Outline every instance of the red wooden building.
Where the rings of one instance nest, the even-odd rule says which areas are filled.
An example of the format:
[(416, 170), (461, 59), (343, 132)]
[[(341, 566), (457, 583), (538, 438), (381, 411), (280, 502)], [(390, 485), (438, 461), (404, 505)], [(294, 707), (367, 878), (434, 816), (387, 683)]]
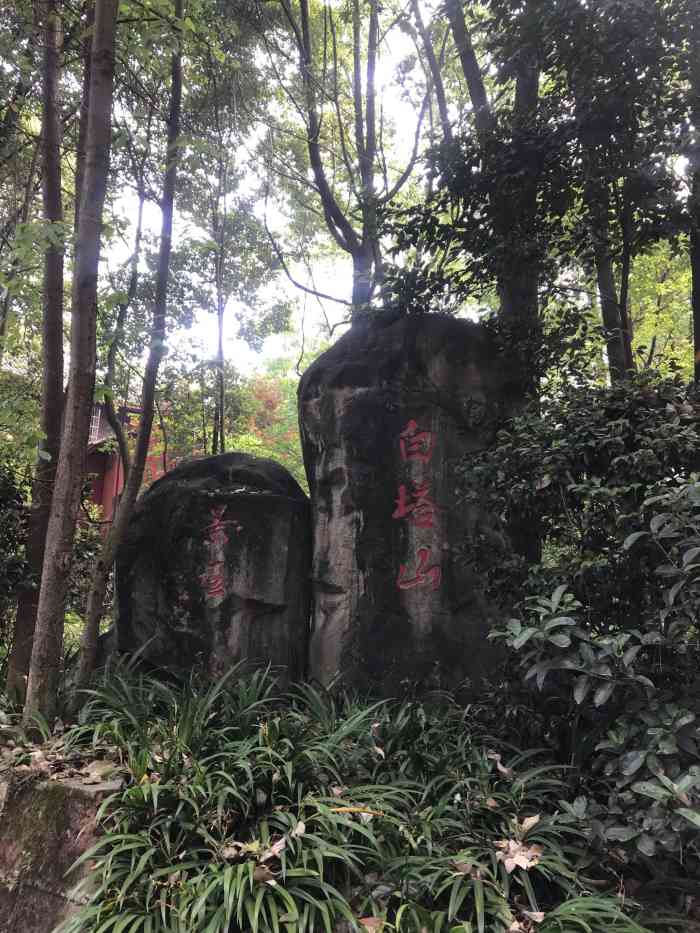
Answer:
[[(114, 432), (108, 422), (103, 404), (95, 404), (93, 408), (87, 458), (87, 472), (91, 479), (91, 501), (102, 508), (102, 520), (111, 521), (124, 485), (124, 468)], [(160, 427), (154, 423), (144, 473), (144, 484), (148, 485), (175, 465), (174, 459), (168, 456)], [(140, 409), (136, 406), (123, 405), (117, 414), (126, 431), (129, 440), (134, 441), (138, 432)]]

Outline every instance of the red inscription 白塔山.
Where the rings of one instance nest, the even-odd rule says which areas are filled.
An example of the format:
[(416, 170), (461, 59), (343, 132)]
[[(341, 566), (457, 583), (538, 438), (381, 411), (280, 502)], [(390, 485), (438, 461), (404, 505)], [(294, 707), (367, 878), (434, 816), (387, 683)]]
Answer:
[(411, 589), (424, 586), (429, 586), (434, 590), (440, 586), (441, 580), (441, 569), (438, 564), (429, 566), (430, 556), (430, 547), (418, 547), (416, 554), (417, 566), (416, 573), (411, 577), (406, 565), (401, 564), (397, 583), (398, 589)]
[(392, 515), (395, 520), (405, 518), (417, 528), (433, 528), (433, 518), (436, 508), (430, 497), (429, 485), (426, 481), (420, 484), (414, 483), (411, 491), (403, 484), (399, 486), (399, 493), (396, 503), (396, 508)]
[(419, 429), (415, 420), (411, 419), (399, 436), (399, 440), (401, 456), (404, 461), (414, 460), (424, 463), (428, 463), (432, 457), (434, 442), (432, 432)]

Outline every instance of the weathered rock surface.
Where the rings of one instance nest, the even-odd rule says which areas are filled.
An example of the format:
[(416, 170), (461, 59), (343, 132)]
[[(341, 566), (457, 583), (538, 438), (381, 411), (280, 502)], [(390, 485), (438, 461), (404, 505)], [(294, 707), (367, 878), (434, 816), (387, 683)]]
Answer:
[(402, 318), (380, 315), (374, 323), (354, 327), (308, 368), (302, 379), (299, 392), (301, 434), (314, 514), (313, 620), (310, 650), (310, 674), (327, 685), (340, 672), (345, 683), (387, 695), (402, 692), (408, 683), (430, 686), (454, 686), (465, 678), (478, 679), (493, 664), (494, 649), (485, 639), (494, 615), (481, 596), (479, 582), (459, 546), (490, 525), (489, 516), (456, 502), (454, 467), (466, 452), (486, 447), (518, 395), (517, 385), (490, 336), (479, 325), (440, 315)]
[(183, 463), (152, 485), (139, 500), (126, 539), (116, 558), (117, 642), (119, 651), (142, 651), (143, 658), (158, 666), (183, 669), (199, 663), (213, 676), (219, 676), (239, 661), (251, 667), (282, 666), (291, 680), (305, 674), (309, 624), (310, 522), (308, 498), (292, 476), (276, 462), (234, 452)]
[(74, 862), (97, 841), (96, 813), (104, 797), (115, 790), (114, 782), (85, 786), (79, 781), (42, 781), (32, 774), (11, 774), (0, 783), (0, 933), (48, 933), (78, 910), (84, 899), (74, 893), (75, 886), (89, 875), (89, 867), (85, 864), (67, 875)]

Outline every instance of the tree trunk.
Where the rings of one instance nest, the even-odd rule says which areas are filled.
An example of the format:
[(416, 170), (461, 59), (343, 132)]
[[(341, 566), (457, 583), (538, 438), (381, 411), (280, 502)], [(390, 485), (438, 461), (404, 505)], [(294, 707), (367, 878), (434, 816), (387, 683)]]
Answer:
[(91, 37), (94, 26), (95, 10), (95, 0), (85, 0), (83, 8), (85, 20), (84, 27), (85, 33), (82, 43), (83, 71), (83, 83), (80, 109), (79, 114), (74, 183), (75, 188), (74, 209), (74, 231), (77, 237), (80, 204), (85, 168), (86, 147), (91, 73)]
[(618, 381), (624, 377), (627, 367), (622, 335), (622, 324), (620, 316), (620, 309), (614, 277), (613, 264), (612, 258), (604, 243), (596, 242), (594, 250), (596, 274), (601, 306), (601, 314), (604, 327), (610, 377), (613, 383)]
[[(321, 123), (317, 105), (318, 84), (314, 74), (312, 32), (308, 0), (300, 0), (300, 25), (293, 18), (287, 0), (282, 0), (283, 8), (294, 31), (299, 55), (299, 67), (305, 94), (305, 104), (307, 120), (307, 145), (310, 165), (328, 229), (340, 248), (351, 255), (353, 262), (353, 311), (358, 307), (355, 296), (366, 304), (371, 294), (364, 283), (367, 273), (363, 266), (359, 280), (357, 272), (357, 256), (364, 252), (363, 243), (337, 201), (328, 180), (324, 166), (320, 141)], [(362, 93), (359, 63), (359, 40), (358, 9), (356, 3), (353, 11), (355, 47), (353, 57), (353, 101), (355, 120), (355, 138), (358, 162), (367, 166), (367, 147), (365, 143), (361, 97)], [(372, 16), (377, 15), (373, 6)], [(366, 256), (361, 263), (366, 264)]]
[(626, 374), (631, 374), (636, 368), (633, 350), (633, 329), (631, 317), (629, 311), (629, 290), (632, 260), (632, 251), (626, 236), (620, 268), (620, 287), (619, 298), (620, 332)]
[[(27, 547), (27, 555), (33, 586), (20, 589), (15, 621), (12, 648), (8, 663), (7, 692), (15, 701), (23, 701), (29, 670), (38, 602), (38, 587), (41, 575), (53, 488), (59, 455), (63, 394), (63, 245), (49, 244), (44, 259), (44, 290), (42, 326), (42, 351), (43, 373), (41, 418), (43, 437), (35, 470)], [(43, 161), (42, 173), (44, 218), (49, 223), (61, 224), (63, 217), (61, 190), (61, 127), (59, 99), (62, 45), (62, 32), (58, 0), (44, 0), (36, 5), (43, 36), (42, 119), (42, 139)]]
[[(34, 182), (41, 146), (41, 136), (36, 141), (25, 187), (22, 206), (15, 219), (10, 225), (10, 229), (14, 228), (15, 236), (18, 224), (26, 224), (28, 219), (32, 200), (35, 192)], [(0, 365), (2, 365), (5, 343), (9, 324), (11, 305), (11, 290), (9, 286), (19, 267), (18, 257), (14, 257), (11, 263), (0, 307)]]
[(465, 23), (461, 0), (447, 0), (446, 9), (455, 44), (459, 57), (474, 112), (475, 125), (482, 144), (495, 125), (494, 117), (489, 103), (481, 70)]
[(36, 712), (50, 720), (55, 716), (63, 641), (64, 612), (75, 531), (81, 495), (94, 389), (96, 357), (97, 286), (103, 210), (109, 166), (117, 9), (119, 0), (96, 0), (93, 37), (85, 173), (81, 197), (73, 281), (69, 385), (63, 433), (48, 527), (35, 633), (24, 713), (24, 723), (30, 723)]
[[(499, 277), (500, 314), (503, 321), (512, 332), (512, 347), (518, 359), (523, 393), (528, 399), (538, 396), (538, 374), (534, 363), (541, 347), (542, 327), (539, 312), (539, 287), (542, 257), (534, 235), (537, 225), (538, 195), (541, 167), (538, 154), (532, 155), (526, 141), (532, 136), (536, 124), (539, 101), (539, 66), (535, 53), (524, 50), (517, 68), (516, 87), (513, 114), (513, 135), (516, 140), (520, 138), (522, 151), (526, 154), (523, 177), (514, 189), (510, 185), (497, 194), (495, 208), (497, 222), (495, 226), (504, 243), (509, 245), (507, 259)], [(487, 142), (485, 152), (490, 148)]]
[(371, 300), (373, 279), (373, 253), (362, 247), (352, 253), (353, 271), (352, 306), (354, 316), (359, 309), (367, 306)]
[[(491, 208), (494, 231), (504, 254), (504, 260), (496, 273), (500, 304), (499, 317), (506, 333), (521, 387), (521, 399), (518, 403), (538, 397), (538, 375), (535, 363), (541, 346), (541, 327), (538, 290), (541, 271), (541, 254), (536, 244), (537, 201), (541, 168), (539, 157), (527, 143), (536, 125), (539, 102), (539, 63), (535, 49), (524, 48), (517, 63), (515, 92), (512, 116), (513, 139), (523, 141), (522, 150), (529, 155), (521, 178), (515, 186), (505, 183), (494, 194)], [(461, 0), (447, 0), (447, 13), (472, 105), (477, 138), (484, 163), (502, 158), (503, 144), (496, 135), (496, 118), (488, 99), (485, 83), (464, 17)], [(531, 564), (541, 559), (541, 531), (530, 517), (513, 510), (508, 521), (508, 530), (514, 549)]]
[[(96, 666), (98, 637), (107, 585), (117, 549), (126, 532), (141, 485), (150, 442), (154, 413), (156, 381), (160, 364), (165, 351), (166, 325), (166, 303), (172, 242), (173, 211), (177, 178), (182, 90), (181, 47), (179, 43), (171, 64), (171, 91), (165, 173), (161, 203), (162, 223), (149, 354), (144, 377), (141, 400), (141, 415), (135, 454), (113, 523), (110, 527), (95, 568), (88, 600), (77, 678), (77, 687), (86, 685)], [(175, 17), (181, 21), (183, 14), (183, 0), (175, 0)]]
[(434, 88), (443, 136), (446, 143), (451, 144), (453, 138), (442, 74), (433, 46), (431, 38), (423, 20), (418, 0), (411, 0), (411, 7), (427, 61)]
[(696, 385), (700, 385), (700, 154), (697, 159), (697, 164), (692, 176), (692, 193), (690, 207), (691, 215), (689, 252), (691, 269), (692, 285), (691, 296), (694, 342), (694, 377)]
[(696, 22), (691, 22), (689, 35), (690, 39), (688, 51), (689, 61), (689, 75), (691, 110), (691, 117), (695, 130), (694, 145), (689, 155), (690, 195), (688, 208), (690, 221), (689, 252), (691, 271), (691, 296), (694, 342), (694, 377), (696, 384), (700, 384), (700, 28)]
[[(206, 393), (206, 385), (203, 371), (200, 367), (200, 390), (201, 412), (202, 440), (204, 457), (208, 455), (209, 451), (208, 445), (207, 426)], [(215, 452), (212, 442), (212, 454)]]
[[(540, 254), (532, 250), (537, 213), (537, 199), (541, 167), (535, 155), (524, 167), (523, 177), (514, 188), (511, 184), (494, 193), (492, 208), (494, 230), (507, 255), (497, 277), (501, 319), (509, 330), (512, 348), (518, 356), (524, 393), (531, 397), (536, 390), (536, 373), (532, 362), (539, 348), (540, 327), (538, 297), (541, 261)], [(461, 0), (448, 0), (446, 7), (452, 33), (472, 105), (477, 136), (484, 161), (497, 160), (501, 157), (501, 144), (494, 134), (496, 119), (489, 102), (483, 76), (464, 17)], [(539, 65), (535, 50), (526, 48), (522, 51), (517, 67), (512, 121), (513, 135), (525, 139), (532, 135), (539, 104)]]
[[(123, 423), (119, 418), (114, 402), (113, 389), (117, 351), (123, 339), (128, 310), (135, 298), (139, 280), (139, 265), (143, 232), (143, 220), (145, 200), (144, 179), (144, 156), (138, 181), (138, 203), (136, 227), (134, 239), (134, 250), (130, 262), (129, 282), (125, 301), (120, 302), (113, 336), (109, 346), (105, 378), (104, 408), (107, 420), (116, 437), (120, 459), (124, 473), (124, 485), (128, 482), (129, 471), (131, 466), (127, 432)], [(150, 146), (150, 121), (149, 128), (147, 151)], [(123, 401), (128, 402), (128, 390)]]
[(224, 360), (223, 337), (224, 307), (222, 300), (219, 297), (217, 311), (217, 331), (218, 335), (217, 352), (217, 387), (216, 400), (218, 435), (218, 448), (217, 453), (225, 453), (225, 427), (224, 423), (225, 405), (225, 383)]

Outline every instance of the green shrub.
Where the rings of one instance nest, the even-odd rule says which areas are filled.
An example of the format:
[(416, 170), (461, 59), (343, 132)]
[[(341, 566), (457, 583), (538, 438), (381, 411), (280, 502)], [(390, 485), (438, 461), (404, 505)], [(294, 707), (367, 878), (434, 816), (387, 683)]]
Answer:
[(522, 599), (523, 590), (545, 596), (563, 582), (582, 604), (586, 623), (596, 628), (619, 627), (622, 631), (645, 610), (651, 584), (656, 584), (655, 568), (621, 548), (628, 534), (638, 530), (644, 501), (663, 491), (678, 477), (684, 479), (700, 466), (699, 411), (685, 387), (672, 380), (661, 380), (645, 373), (632, 382), (609, 387), (586, 384), (565, 384), (509, 422), (490, 450), (468, 456), (460, 468), (460, 487), (465, 501), (474, 503), (502, 523), (502, 529), (528, 529), (532, 554), (540, 550), (540, 558), (530, 564), (504, 546), (500, 551), (495, 545), (507, 537), (490, 534), (485, 538), (478, 527), (474, 540), (465, 543), (465, 558), (475, 563), (492, 597), (510, 606)]
[(128, 774), (127, 787), (104, 802), (100, 816), (105, 835), (82, 859), (93, 864), (97, 886), (84, 912), (64, 925), (64, 931), (311, 931), (316, 930), (497, 931), (642, 931), (616, 897), (597, 894), (606, 877), (588, 857), (578, 818), (560, 807), (559, 798), (567, 790), (560, 771), (535, 752), (520, 754), (507, 747), (471, 741), (469, 713), (442, 695), (426, 705), (415, 702), (369, 704), (323, 694), (305, 685), (276, 700), (272, 680), (264, 674), (243, 679), (235, 672), (215, 686), (165, 685), (152, 678), (118, 672), (91, 693), (81, 724), (70, 731), (68, 741), (119, 755)]
[(534, 682), (547, 698), (561, 737), (553, 745), (568, 751), (570, 762), (579, 768), (586, 791), (569, 811), (590, 822), (590, 836), (616, 853), (620, 861), (645, 862), (653, 875), (692, 876), (700, 869), (700, 697), (698, 627), (700, 584), (700, 482), (678, 482), (644, 502), (640, 510), (648, 525), (630, 533), (621, 545), (619, 559), (643, 564), (648, 588), (639, 596), (644, 610), (626, 620), (626, 625), (592, 624), (585, 607), (561, 584), (550, 597), (532, 596), (525, 601), (520, 615), (490, 637), (503, 639), (513, 652), (526, 681)]
[(510, 648), (500, 695), (519, 698), (518, 726), (530, 716), (528, 742), (545, 744), (559, 762), (571, 765), (570, 782), (578, 795), (568, 812), (579, 817), (588, 837), (626, 872), (632, 870), (673, 888), (700, 873), (700, 648), (698, 618), (700, 591), (700, 484), (692, 470), (697, 467), (700, 438), (696, 401), (679, 383), (645, 374), (614, 388), (568, 384), (507, 425), (493, 450), (471, 456), (463, 465), (462, 486), (466, 500), (482, 502), (501, 519), (501, 530), (525, 527), (534, 532), (529, 555), (541, 553), (532, 563), (505, 549), (500, 555), (469, 541), (468, 550), (492, 596), (515, 608), (514, 618), (491, 634)]

